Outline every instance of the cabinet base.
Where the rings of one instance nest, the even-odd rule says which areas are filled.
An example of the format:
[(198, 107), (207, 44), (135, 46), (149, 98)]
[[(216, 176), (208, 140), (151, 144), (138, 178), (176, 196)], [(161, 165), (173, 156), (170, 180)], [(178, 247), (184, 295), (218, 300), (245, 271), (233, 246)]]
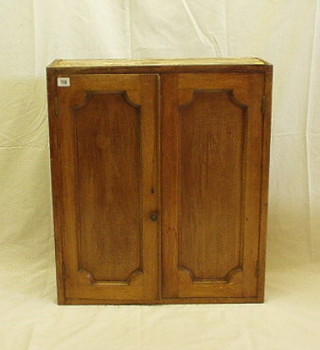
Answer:
[(69, 299), (59, 300), (58, 303), (60, 305), (153, 305), (176, 304), (225, 304), (256, 303), (264, 303), (264, 296), (256, 296), (254, 297), (250, 297), (236, 298), (232, 297), (216, 298), (182, 298), (170, 299), (148, 300), (109, 300), (75, 299)]

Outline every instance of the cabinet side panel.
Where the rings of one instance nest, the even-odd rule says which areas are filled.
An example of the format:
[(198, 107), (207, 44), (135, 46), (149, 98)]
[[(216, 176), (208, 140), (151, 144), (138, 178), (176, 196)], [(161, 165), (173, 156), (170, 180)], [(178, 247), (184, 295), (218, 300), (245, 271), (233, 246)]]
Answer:
[(60, 215), (63, 203), (61, 199), (63, 196), (62, 179), (60, 175), (61, 173), (61, 164), (58, 157), (59, 151), (59, 144), (60, 132), (59, 123), (56, 117), (57, 110), (56, 109), (56, 77), (53, 72), (47, 71), (47, 84), (48, 106), (49, 128), (50, 154), (51, 183), (54, 228), (55, 246), (56, 274), (57, 290), (58, 304), (65, 304), (65, 292), (63, 274), (63, 259), (62, 242), (63, 220), (62, 216)]
[(259, 267), (258, 280), (258, 297), (261, 302), (264, 300), (265, 282), (265, 264), (266, 252), (267, 230), (268, 208), (268, 198), (269, 176), (270, 147), (271, 131), (272, 94), (273, 66), (269, 66), (265, 73), (264, 86), (264, 97), (265, 95), (263, 114), (263, 145), (262, 164), (261, 199), (260, 236), (259, 261), (258, 269)]

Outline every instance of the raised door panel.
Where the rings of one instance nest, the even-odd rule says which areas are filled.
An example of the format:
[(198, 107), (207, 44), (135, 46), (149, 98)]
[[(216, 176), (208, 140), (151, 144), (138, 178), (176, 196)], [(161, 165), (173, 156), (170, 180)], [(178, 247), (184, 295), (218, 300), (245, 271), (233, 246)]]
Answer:
[(158, 224), (150, 219), (150, 215), (158, 210), (157, 152), (157, 127), (158, 75), (70, 75), (70, 87), (57, 87), (57, 115), (51, 117), (51, 150), (52, 156), (56, 235), (61, 239), (64, 298), (69, 299), (112, 300), (155, 300), (158, 295)]
[(256, 297), (258, 288), (256, 271), (259, 249), (259, 225), (262, 149), (262, 116), (261, 105), (263, 93), (263, 74), (216, 74), (188, 74), (164, 75), (162, 81), (163, 110), (162, 133), (162, 216), (163, 220), (162, 231), (162, 294), (164, 298), (220, 298), (229, 297), (233, 298)]
[(83, 270), (91, 273), (91, 278), (96, 281), (109, 281), (128, 282), (134, 275), (142, 272), (142, 235), (140, 221), (142, 216), (141, 173), (141, 124), (140, 107), (132, 104), (125, 93), (117, 92), (101, 93), (88, 94), (86, 103), (81, 106), (74, 107), (74, 120), (76, 135), (75, 139), (77, 152), (76, 157), (77, 195), (79, 199), (78, 213), (79, 221), (79, 264)]
[(244, 192), (243, 184), (244, 174), (245, 144), (247, 129), (247, 107), (237, 102), (231, 92), (225, 91), (204, 91), (194, 91), (193, 100), (188, 104), (179, 106), (179, 115), (181, 122), (181, 190), (179, 256), (179, 266), (191, 275), (194, 281), (226, 281), (241, 268), (242, 263), (243, 217), (242, 213)]

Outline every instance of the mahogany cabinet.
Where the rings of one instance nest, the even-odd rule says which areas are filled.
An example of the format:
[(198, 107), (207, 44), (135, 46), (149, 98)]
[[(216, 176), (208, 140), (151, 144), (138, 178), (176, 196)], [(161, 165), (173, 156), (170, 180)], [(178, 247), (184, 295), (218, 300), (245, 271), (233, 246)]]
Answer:
[(58, 298), (59, 304), (129, 304), (262, 302), (264, 294), (265, 249), (266, 233), (272, 66), (263, 60), (255, 58), (236, 59), (130, 60), (55, 60), (47, 69), (53, 205), (56, 252)]

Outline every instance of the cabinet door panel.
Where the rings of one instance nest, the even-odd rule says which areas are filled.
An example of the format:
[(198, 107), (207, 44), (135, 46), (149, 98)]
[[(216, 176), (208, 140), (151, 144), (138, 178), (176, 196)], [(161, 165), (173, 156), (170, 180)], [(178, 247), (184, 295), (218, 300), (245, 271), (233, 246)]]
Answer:
[(150, 215), (158, 210), (157, 145), (157, 129), (158, 75), (94, 75), (70, 75), (70, 87), (57, 87), (57, 116), (50, 116), (51, 130), (51, 146), (56, 235), (61, 241), (63, 265), (60, 269), (64, 272), (63, 293), (65, 299), (154, 300), (158, 295), (158, 224), (150, 219)]
[(261, 104), (264, 85), (263, 74), (216, 74), (189, 74), (163, 75), (162, 80), (162, 136), (162, 234), (162, 294), (164, 298), (189, 297), (255, 297), (257, 293), (257, 279), (256, 272), (259, 248), (259, 235), (263, 116), (261, 110)]
[(142, 235), (140, 222), (142, 215), (141, 180), (140, 117), (140, 107), (130, 104), (124, 93), (114, 93), (98, 93), (90, 95), (86, 104), (74, 109), (74, 124), (76, 132), (76, 141), (77, 155), (76, 159), (77, 193), (79, 200), (78, 212), (79, 216), (79, 262), (83, 270), (90, 272), (94, 281), (112, 281), (127, 282), (132, 274), (142, 273)]

